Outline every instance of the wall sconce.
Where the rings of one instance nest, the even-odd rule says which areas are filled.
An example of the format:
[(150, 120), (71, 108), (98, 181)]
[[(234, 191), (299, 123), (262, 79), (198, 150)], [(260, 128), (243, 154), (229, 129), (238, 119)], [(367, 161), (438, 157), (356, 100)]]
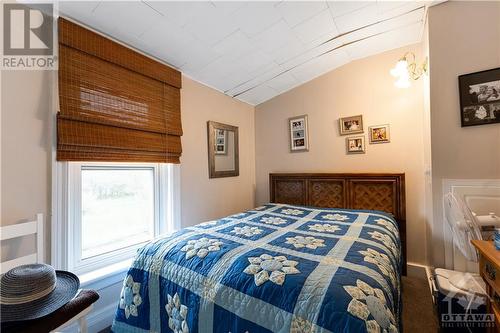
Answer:
[(390, 70), (391, 75), (397, 78), (395, 86), (399, 88), (406, 88), (410, 87), (411, 83), (410, 79), (414, 80), (418, 80), (424, 73), (427, 73), (428, 67), (428, 62), (427, 57), (420, 67), (417, 63), (415, 54), (411, 52), (407, 52), (397, 63), (395, 67)]

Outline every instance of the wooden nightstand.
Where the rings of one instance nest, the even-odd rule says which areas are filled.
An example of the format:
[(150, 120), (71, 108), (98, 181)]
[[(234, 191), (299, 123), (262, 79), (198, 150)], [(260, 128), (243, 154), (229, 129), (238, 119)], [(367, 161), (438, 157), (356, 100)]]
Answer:
[(500, 251), (496, 249), (492, 241), (472, 240), (472, 244), (476, 247), (480, 256), (479, 263), (480, 275), (486, 283), (486, 291), (488, 295), (487, 306), (488, 313), (494, 313), (495, 317), (495, 327), (488, 331), (491, 332), (500, 332)]

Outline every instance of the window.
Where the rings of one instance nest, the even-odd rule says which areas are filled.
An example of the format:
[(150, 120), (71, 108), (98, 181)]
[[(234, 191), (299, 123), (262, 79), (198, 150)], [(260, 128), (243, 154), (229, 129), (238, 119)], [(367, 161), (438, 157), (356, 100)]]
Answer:
[(177, 169), (173, 164), (151, 163), (132, 163), (67, 162), (59, 164), (58, 176), (62, 194), (57, 200), (64, 203), (59, 211), (61, 217), (56, 219), (61, 243), (53, 244), (55, 251), (62, 251), (66, 248), (67, 258), (56, 258), (57, 267), (70, 270), (79, 275), (85, 275), (107, 267), (128, 261), (134, 256), (138, 248), (159, 235), (177, 229), (174, 221), (178, 211), (174, 197), (175, 191), (174, 186)]
[(154, 167), (96, 167), (82, 166), (81, 171), (81, 210), (76, 212), (80, 221), (76, 235), (81, 236), (79, 251), (79, 257), (83, 260), (146, 242), (155, 236), (155, 182)]

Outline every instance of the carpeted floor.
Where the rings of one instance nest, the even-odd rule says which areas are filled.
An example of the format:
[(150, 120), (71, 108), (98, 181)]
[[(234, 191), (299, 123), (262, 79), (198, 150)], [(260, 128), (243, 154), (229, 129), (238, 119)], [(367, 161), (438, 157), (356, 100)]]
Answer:
[[(403, 284), (402, 288), (403, 298), (403, 329), (404, 333), (433, 333), (438, 332), (438, 321), (433, 306), (430, 291), (426, 280), (415, 278), (403, 277)], [(100, 332), (101, 333), (105, 333), (109, 332), (109, 328)]]
[(434, 310), (431, 294), (426, 280), (412, 277), (403, 277), (402, 296), (403, 294), (403, 329), (404, 333), (433, 333), (439, 331), (438, 327), (439, 327), (437, 316)]

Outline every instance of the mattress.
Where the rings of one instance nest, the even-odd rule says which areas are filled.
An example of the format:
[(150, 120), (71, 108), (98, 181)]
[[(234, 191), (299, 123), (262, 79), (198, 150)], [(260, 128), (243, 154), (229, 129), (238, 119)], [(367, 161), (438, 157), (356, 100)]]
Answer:
[(268, 204), (261, 207), (214, 221), (205, 222), (182, 230), (167, 237), (153, 241), (139, 250), (126, 276), (112, 328), (112, 332), (225, 332), (398, 332), (400, 328), (401, 304), (400, 286), (401, 246), (397, 224), (391, 215), (381, 212), (338, 209), (327, 209), (277, 204)]

